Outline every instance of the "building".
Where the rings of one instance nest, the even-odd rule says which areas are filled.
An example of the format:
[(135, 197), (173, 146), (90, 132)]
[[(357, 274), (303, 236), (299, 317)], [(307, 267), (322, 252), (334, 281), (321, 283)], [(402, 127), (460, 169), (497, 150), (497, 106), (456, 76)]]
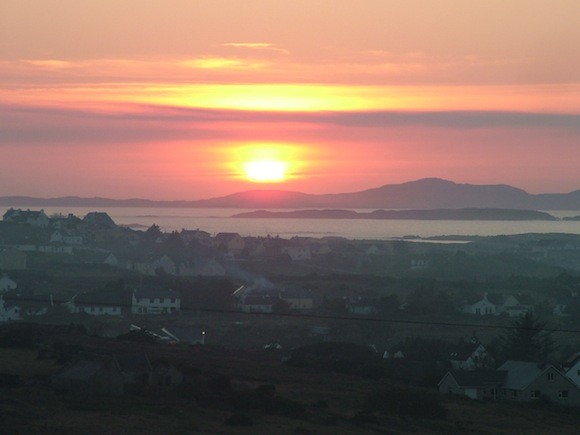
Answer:
[(131, 313), (143, 315), (146, 314), (170, 314), (180, 311), (180, 306), (181, 300), (178, 292), (171, 290), (149, 289), (144, 289), (140, 290), (134, 290), (132, 294), (131, 307)]
[(49, 217), (45, 214), (43, 209), (36, 211), (16, 209), (10, 208), (3, 216), (3, 221), (8, 222), (26, 224), (38, 227), (49, 227)]
[(86, 314), (96, 316), (119, 316), (123, 314), (124, 308), (128, 305), (125, 296), (122, 292), (114, 291), (98, 291), (96, 292), (84, 293), (74, 296), (69, 306), (73, 312)]
[(492, 399), (522, 402), (532, 402), (540, 399), (553, 403), (565, 406), (580, 406), (580, 388), (560, 370), (551, 364), (522, 361), (514, 361), (510, 360), (501, 365), (495, 372), (486, 370), (464, 371), (453, 370), (448, 372), (439, 383), (439, 392), (449, 394), (460, 394), (475, 399)]
[(440, 392), (446, 394), (452, 394), (463, 395), (476, 400), (490, 399), (495, 400), (498, 398), (498, 393), (506, 377), (506, 371), (482, 370), (473, 371), (457, 370), (451, 370), (443, 377), (438, 386)]
[(580, 406), (580, 388), (570, 379), (563, 373), (554, 366), (550, 364), (540, 364), (532, 362), (518, 361), (512, 361), (510, 360), (501, 365), (498, 370), (507, 372), (507, 377), (501, 389), (502, 398), (515, 401), (526, 402), (542, 399), (556, 403), (569, 406)]

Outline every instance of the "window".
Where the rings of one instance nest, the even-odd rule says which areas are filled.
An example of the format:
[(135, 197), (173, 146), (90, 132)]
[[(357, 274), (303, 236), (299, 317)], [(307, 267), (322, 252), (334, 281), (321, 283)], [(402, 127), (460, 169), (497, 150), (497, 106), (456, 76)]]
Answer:
[(541, 394), (539, 390), (532, 390), (530, 393), (530, 397), (534, 399), (536, 399), (540, 398), (540, 394)]
[(546, 379), (549, 381), (554, 381), (555, 377), (554, 373), (550, 371), (546, 375)]
[(558, 391), (558, 398), (561, 399), (567, 399), (569, 396), (569, 391), (567, 390), (562, 390)]

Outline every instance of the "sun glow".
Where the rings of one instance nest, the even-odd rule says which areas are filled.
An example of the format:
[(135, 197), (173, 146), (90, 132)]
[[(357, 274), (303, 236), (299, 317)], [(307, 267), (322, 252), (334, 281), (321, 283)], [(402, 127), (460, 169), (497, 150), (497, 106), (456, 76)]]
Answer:
[(303, 164), (303, 153), (300, 145), (277, 143), (248, 143), (231, 148), (230, 154), (237, 156), (231, 163), (233, 169), (237, 175), (237, 178), (256, 183), (279, 183), (289, 181), (298, 177)]
[(263, 160), (259, 161), (251, 161), (244, 164), (244, 168), (247, 179), (253, 182), (272, 183), (284, 181), (286, 177), (287, 165), (285, 162), (273, 160)]

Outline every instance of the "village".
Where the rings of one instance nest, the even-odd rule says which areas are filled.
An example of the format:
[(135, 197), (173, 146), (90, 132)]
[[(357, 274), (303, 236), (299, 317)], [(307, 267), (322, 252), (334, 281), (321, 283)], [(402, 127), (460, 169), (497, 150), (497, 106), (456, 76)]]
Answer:
[[(270, 364), (393, 382), (484, 402), (511, 403), (549, 403), (566, 408), (580, 406), (580, 276), (580, 240), (574, 236), (529, 235), (475, 239), (459, 243), (409, 240), (367, 241), (334, 237), (322, 238), (243, 237), (232, 233), (211, 234), (199, 229), (165, 233), (155, 224), (143, 231), (118, 226), (105, 212), (91, 212), (82, 218), (72, 215), (47, 216), (43, 210), (8, 209), (0, 225), (0, 347), (20, 346), (17, 336), (43, 358), (58, 361), (46, 379), (55, 392), (83, 391), (92, 395), (122, 396), (145, 389), (178, 388), (200, 382), (188, 351), (202, 359), (200, 347), (212, 352), (239, 352), (254, 361), (256, 351)], [(20, 374), (0, 358), (0, 386), (25, 382)], [(527, 343), (513, 333), (532, 330)]]

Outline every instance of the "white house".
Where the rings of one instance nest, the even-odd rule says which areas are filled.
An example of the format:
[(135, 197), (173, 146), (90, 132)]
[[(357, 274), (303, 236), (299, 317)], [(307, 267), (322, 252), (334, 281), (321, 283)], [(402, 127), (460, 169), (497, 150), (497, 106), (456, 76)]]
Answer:
[(283, 254), (287, 254), (291, 259), (293, 261), (303, 261), (312, 259), (311, 251), (309, 246), (290, 246), (288, 247), (284, 247), (280, 250)]
[(171, 290), (143, 289), (141, 290), (134, 290), (132, 294), (131, 309), (131, 314), (168, 314), (180, 311), (180, 304), (181, 300), (178, 292)]
[(0, 292), (4, 292), (16, 289), (17, 287), (17, 283), (10, 278), (9, 276), (5, 275), (3, 275), (0, 279)]
[(488, 296), (486, 292), (482, 299), (472, 304), (466, 304), (463, 308), (463, 312), (471, 314), (482, 315), (493, 315), (497, 314), (497, 310), (495, 304), (488, 300)]
[(2, 295), (0, 293), (0, 322), (15, 320), (19, 320), (21, 317), (21, 308), (15, 305), (8, 305), (4, 300)]
[(55, 230), (51, 235), (50, 239), (50, 243), (62, 243), (66, 245), (83, 245), (84, 239), (82, 235), (78, 233), (70, 231), (64, 230)]
[(72, 300), (69, 306), (73, 312), (82, 313), (97, 316), (119, 316), (123, 313), (124, 299), (122, 292), (104, 291), (93, 292), (76, 295)]

